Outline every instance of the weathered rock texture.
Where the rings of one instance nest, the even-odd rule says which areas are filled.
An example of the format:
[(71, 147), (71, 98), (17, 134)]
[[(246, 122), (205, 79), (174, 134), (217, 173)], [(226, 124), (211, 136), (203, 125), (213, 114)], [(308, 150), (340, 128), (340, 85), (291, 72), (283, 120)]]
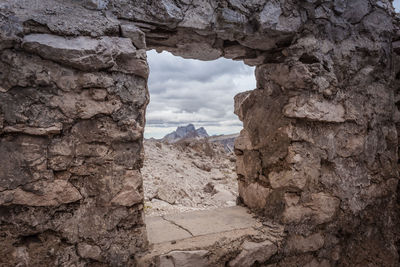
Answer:
[[(398, 37), (393, 24), (393, 9), (389, 0), (334, 0), (330, 1), (254, 0), (195, 1), (181, 0), (139, 1), (105, 0), (3, 0), (0, 4), (0, 163), (0, 259), (4, 265), (41, 265), (82, 266), (94, 263), (116, 266), (133, 264), (138, 253), (146, 250), (142, 182), (139, 170), (142, 162), (144, 115), (148, 100), (145, 49), (167, 50), (184, 57), (211, 60), (223, 56), (256, 66), (257, 89), (236, 96), (236, 111), (245, 126), (236, 144), (240, 196), (245, 205), (260, 211), (267, 218), (283, 224), (287, 231), (286, 244), (270, 258), (256, 257), (272, 266), (398, 266), (398, 182), (397, 158), (399, 113), (396, 107), (398, 83), (398, 63), (397, 48)], [(248, 262), (237, 258), (234, 262)]]

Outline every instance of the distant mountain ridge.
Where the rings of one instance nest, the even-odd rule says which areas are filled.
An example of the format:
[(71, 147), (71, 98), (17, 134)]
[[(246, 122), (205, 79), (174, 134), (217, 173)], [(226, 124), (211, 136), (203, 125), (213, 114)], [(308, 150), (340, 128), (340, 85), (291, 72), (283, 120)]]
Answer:
[(213, 143), (219, 143), (223, 145), (226, 153), (233, 152), (234, 148), (234, 143), (235, 139), (239, 136), (239, 133), (227, 135), (219, 135), (209, 136), (205, 128), (203, 127), (196, 129), (193, 124), (189, 124), (185, 126), (180, 126), (174, 131), (164, 136), (160, 141), (170, 143), (175, 143), (182, 140), (193, 139), (207, 139), (208, 142)]
[(198, 139), (205, 138), (209, 137), (209, 136), (206, 130), (202, 127), (196, 129), (194, 125), (193, 124), (189, 124), (185, 126), (180, 126), (173, 132), (166, 135), (161, 139), (163, 142), (174, 143), (184, 139)]

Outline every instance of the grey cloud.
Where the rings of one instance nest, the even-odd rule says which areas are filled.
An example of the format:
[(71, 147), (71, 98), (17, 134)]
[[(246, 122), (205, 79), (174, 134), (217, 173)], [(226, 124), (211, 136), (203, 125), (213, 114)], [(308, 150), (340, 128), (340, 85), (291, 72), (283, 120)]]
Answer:
[(189, 123), (193, 123), (198, 127), (203, 126), (208, 130), (210, 127), (216, 131), (221, 131), (225, 133), (231, 131), (238, 131), (242, 124), (233, 113), (233, 97), (238, 93), (255, 88), (254, 68), (250, 68), (243, 63), (225, 59), (219, 59), (215, 61), (206, 61), (188, 60), (176, 57), (166, 52), (159, 54), (153, 51), (149, 51), (148, 56), (150, 68), (149, 88), (150, 94), (150, 102), (147, 112), (147, 116), (146, 129), (151, 128), (152, 135), (160, 129), (173, 127)]
[[(153, 50), (148, 52), (148, 60), (151, 67), (150, 71), (152, 75), (150, 79), (167, 81), (173, 77), (176, 79), (198, 81), (202, 82), (211, 80), (219, 76), (224, 73), (237, 74), (251, 72), (251, 69), (240, 62), (235, 62), (231, 61), (231, 64), (227, 64), (227, 59), (219, 59), (211, 62), (213, 64), (204, 64), (204, 61), (182, 59), (181, 57), (176, 57), (169, 53), (158, 53)], [(190, 71), (195, 70), (197, 71)]]

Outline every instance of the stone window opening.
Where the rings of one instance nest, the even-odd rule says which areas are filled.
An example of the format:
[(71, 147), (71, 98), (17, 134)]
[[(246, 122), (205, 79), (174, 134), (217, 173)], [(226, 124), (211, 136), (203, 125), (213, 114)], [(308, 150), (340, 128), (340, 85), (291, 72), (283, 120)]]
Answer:
[[(236, 171), (236, 157), (234, 149), (234, 142), (243, 128), (242, 123), (234, 113), (234, 95), (255, 88), (254, 68), (240, 62), (222, 58), (211, 61), (204, 61), (192, 59), (185, 59), (167, 52), (157, 53), (153, 50), (147, 52), (150, 72), (148, 88), (150, 96), (150, 101), (147, 107), (144, 146), (144, 165), (142, 169), (144, 198), (144, 211), (146, 215), (150, 242), (159, 242), (167, 240), (168, 236), (153, 236), (155, 219), (159, 225), (161, 217), (167, 225), (162, 227), (173, 227), (168, 220), (172, 220), (181, 213), (201, 211), (208, 211), (212, 213), (217, 209), (230, 218), (239, 218), (246, 210), (234, 208), (238, 202), (238, 177)], [(220, 231), (237, 227), (223, 216), (219, 219), (221, 226)], [(212, 229), (212, 221), (206, 222), (200, 218), (198, 222), (202, 227)], [(198, 216), (210, 216), (207, 212), (199, 212)], [(186, 236), (190, 230), (184, 229), (182, 235)], [(225, 214), (224, 208), (234, 207)], [(244, 220), (249, 219), (245, 213)], [(174, 239), (180, 239), (178, 234)]]

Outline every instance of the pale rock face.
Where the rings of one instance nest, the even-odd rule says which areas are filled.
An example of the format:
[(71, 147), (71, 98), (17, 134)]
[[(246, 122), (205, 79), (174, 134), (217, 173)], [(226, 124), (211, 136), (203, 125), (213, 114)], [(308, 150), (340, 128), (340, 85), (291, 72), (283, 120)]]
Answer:
[(267, 204), (267, 198), (271, 190), (262, 186), (257, 183), (252, 183), (248, 185), (240, 181), (239, 182), (239, 193), (241, 197), (244, 201), (249, 207), (259, 209), (263, 209)]
[(26, 127), (28, 126), (22, 125), (7, 126), (3, 128), (3, 132), (8, 133), (24, 133), (30, 135), (37, 135), (39, 136), (44, 135), (44, 136), (48, 135), (52, 135), (60, 133), (62, 129), (62, 124), (58, 124), (56, 125), (44, 128)]
[(298, 203), (297, 205), (286, 208), (283, 214), (283, 220), (288, 223), (299, 222), (306, 219), (311, 219), (314, 223), (318, 225), (324, 223), (329, 222), (334, 219), (335, 214), (339, 208), (340, 200), (334, 197), (328, 195), (324, 193), (317, 193), (311, 195), (311, 200), (308, 202), (302, 204)]
[(256, 262), (262, 263), (266, 261), (273, 255), (278, 251), (276, 245), (269, 241), (265, 241), (260, 243), (245, 241), (242, 246), (242, 250), (240, 254), (233, 260), (229, 262), (229, 266), (236, 267), (250, 267)]
[(211, 24), (215, 19), (214, 14), (214, 10), (215, 8), (209, 1), (201, 0), (193, 3), (193, 5), (185, 12), (185, 16), (183, 20), (179, 24), (180, 27), (184, 27), (196, 29), (201, 30), (205, 30), (209, 28)]
[(87, 89), (79, 95), (71, 93), (53, 97), (50, 101), (50, 105), (53, 107), (59, 107), (67, 117), (79, 117), (83, 119), (89, 119), (98, 114), (111, 114), (121, 108), (122, 104), (118, 99), (110, 99), (107, 101), (99, 101), (97, 97), (92, 95)]
[(294, 97), (289, 100), (289, 104), (284, 107), (283, 111), (286, 116), (294, 118), (303, 118), (311, 120), (319, 121), (332, 122), (345, 122), (345, 111), (344, 107), (340, 104), (331, 103), (325, 100), (319, 101), (315, 99), (310, 98), (298, 97)]
[(83, 1), (86, 8), (92, 9), (101, 10), (106, 8), (109, 1), (107, 0), (85, 0)]
[(132, 42), (137, 49), (145, 49), (146, 47), (145, 34), (137, 27), (133, 24), (125, 24), (121, 25), (121, 32), (123, 37), (130, 38)]
[(101, 261), (101, 253), (102, 253), (101, 249), (97, 246), (93, 246), (86, 243), (79, 243), (77, 247), (77, 251), (79, 255), (83, 258), (95, 260), (99, 261), (100, 259)]
[(302, 189), (306, 186), (307, 179), (304, 174), (293, 171), (284, 171), (279, 173), (273, 172), (269, 173), (268, 179), (269, 179), (272, 188), (276, 189), (284, 187), (292, 187)]
[(265, 5), (262, 11), (259, 15), (259, 20), (262, 27), (266, 29), (276, 28), (278, 24), (280, 15), (282, 14), (282, 9), (281, 11), (280, 3), (277, 1), (268, 1)]
[(145, 78), (148, 76), (147, 68), (147, 64), (143, 55), (138, 52), (132, 44), (131, 40), (127, 38), (103, 37), (99, 39), (95, 39), (86, 37), (66, 38), (47, 34), (32, 34), (24, 37), (22, 47), (28, 51), (39, 55), (44, 58), (70, 66), (85, 71), (93, 71), (111, 68), (121, 70), (125, 72), (137, 74)]
[(295, 253), (301, 253), (317, 251), (318, 250), (324, 246), (324, 238), (320, 233), (316, 233), (306, 237), (300, 236), (293, 236), (287, 241), (286, 248), (289, 251)]
[(251, 142), (249, 137), (248, 134), (245, 129), (243, 129), (240, 134), (235, 140), (235, 148), (241, 150), (247, 150), (251, 149)]
[(83, 199), (78, 190), (66, 181), (62, 180), (55, 180), (52, 182), (39, 182), (25, 186), (23, 189), (18, 188), (14, 190), (10, 190), (2, 192), (0, 192), (0, 205), (15, 205), (38, 206), (60, 206), (58, 205), (79, 201), (77, 200)]
[(169, 267), (190, 267), (194, 266), (203, 267), (209, 266), (206, 255), (210, 252), (204, 250), (200, 250), (196, 251), (173, 251), (160, 257), (158, 266)]

